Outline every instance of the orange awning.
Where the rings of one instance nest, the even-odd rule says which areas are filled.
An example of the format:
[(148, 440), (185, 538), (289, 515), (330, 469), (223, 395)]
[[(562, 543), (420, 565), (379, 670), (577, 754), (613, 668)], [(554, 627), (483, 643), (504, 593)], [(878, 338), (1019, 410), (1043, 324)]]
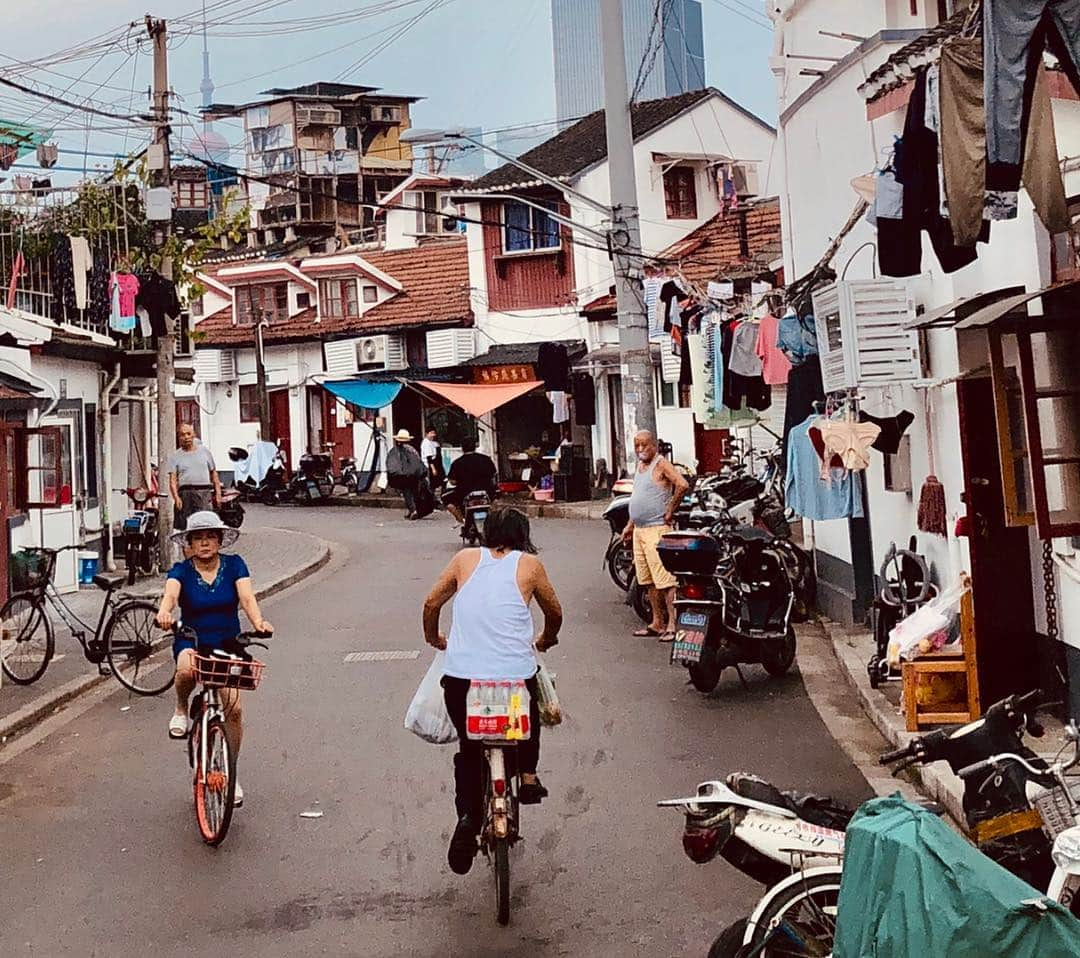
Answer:
[(418, 381), (417, 384), (444, 398), (473, 416), (479, 417), (525, 394), (542, 385), (539, 381), (531, 381), (508, 384), (452, 384)]

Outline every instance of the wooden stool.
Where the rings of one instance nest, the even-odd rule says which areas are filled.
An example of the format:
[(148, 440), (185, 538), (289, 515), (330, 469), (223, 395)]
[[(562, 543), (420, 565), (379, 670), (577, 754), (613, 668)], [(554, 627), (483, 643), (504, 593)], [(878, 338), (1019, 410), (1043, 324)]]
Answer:
[[(961, 578), (968, 589), (961, 600), (960, 617), (961, 652), (932, 652), (902, 664), (902, 678), (907, 731), (915, 732), (926, 726), (940, 724), (965, 724), (981, 716), (978, 680), (972, 592), (970, 579), (966, 574)], [(959, 699), (922, 707), (916, 699), (921, 678), (935, 675), (963, 675), (963, 692)]]

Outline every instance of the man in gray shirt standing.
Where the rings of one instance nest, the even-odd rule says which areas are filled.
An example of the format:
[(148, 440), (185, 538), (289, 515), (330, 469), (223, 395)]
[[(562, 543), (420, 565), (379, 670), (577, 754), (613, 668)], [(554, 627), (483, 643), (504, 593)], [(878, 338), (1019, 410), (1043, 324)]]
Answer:
[(196, 443), (194, 428), (189, 424), (182, 424), (178, 431), (179, 448), (170, 457), (167, 465), (170, 491), (174, 506), (174, 527), (179, 530), (186, 528), (187, 518), (195, 512), (211, 510), (221, 503), (221, 484), (212, 454), (206, 446)]

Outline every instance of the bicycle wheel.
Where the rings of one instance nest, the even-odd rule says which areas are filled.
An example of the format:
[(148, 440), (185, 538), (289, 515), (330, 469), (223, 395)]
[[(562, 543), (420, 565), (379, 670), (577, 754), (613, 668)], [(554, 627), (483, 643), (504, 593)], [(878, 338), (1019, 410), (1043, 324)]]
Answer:
[(496, 895), (496, 917), (499, 924), (504, 926), (509, 923), (510, 913), (510, 879), (509, 856), (509, 843), (507, 839), (495, 839), (492, 860), (495, 881)]
[(783, 958), (787, 956), (826, 955), (831, 954), (835, 935), (837, 908), (841, 878), (840, 869), (830, 869), (820, 873), (807, 875), (784, 891), (779, 893), (757, 920), (748, 948), (748, 953), (763, 958)]
[(204, 768), (203, 749), (198, 725), (193, 735), (193, 743), (195, 759), (195, 770), (193, 783), (197, 823), (204, 842), (213, 846), (219, 845), (225, 838), (231, 821), (235, 788), (235, 759), (228, 744), (223, 723), (219, 718), (211, 718), (207, 724)]
[(54, 635), (52, 625), (46, 613), (41, 599), (32, 594), (22, 593), (11, 597), (0, 610), (0, 661), (4, 673), (16, 684), (28, 685), (40, 678), (45, 671), (54, 653)]
[(106, 658), (116, 677), (123, 686), (139, 695), (150, 696), (161, 694), (171, 687), (175, 678), (175, 669), (161, 656), (156, 662), (153, 657), (168, 645), (169, 639), (156, 625), (156, 607), (147, 600), (131, 600), (118, 605), (106, 626), (104, 636)]

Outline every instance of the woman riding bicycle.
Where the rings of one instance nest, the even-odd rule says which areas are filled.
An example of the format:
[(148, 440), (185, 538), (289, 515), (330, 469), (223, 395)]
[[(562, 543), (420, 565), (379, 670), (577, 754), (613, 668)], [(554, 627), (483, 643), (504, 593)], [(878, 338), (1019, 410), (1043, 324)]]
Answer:
[[(220, 553), (222, 548), (232, 545), (240, 535), (238, 530), (227, 527), (214, 512), (202, 511), (189, 516), (186, 530), (173, 535), (174, 542), (191, 550), (190, 558), (175, 564), (170, 570), (157, 616), (157, 623), (164, 630), (174, 625), (173, 611), (179, 606), (184, 627), (195, 632), (199, 649), (221, 649), (241, 633), (238, 611), (241, 606), (255, 631), (270, 633), (273, 629), (260, 612), (247, 565), (240, 556)], [(173, 651), (176, 662), (176, 710), (168, 725), (170, 739), (184, 739), (189, 732), (188, 700), (196, 684), (194, 643), (182, 633), (174, 640)], [(243, 731), (240, 695), (236, 689), (221, 689), (221, 695), (227, 716), (226, 733), (233, 755), (239, 754)], [(237, 782), (234, 803), (237, 807), (243, 803), (243, 792)]]
[[(446, 653), (442, 683), (448, 713), (459, 735), (459, 750), (454, 759), (457, 823), (448, 852), (448, 862), (454, 873), (465, 874), (471, 868), (483, 819), (484, 743), (469, 740), (466, 729), (466, 701), (471, 680), (525, 680), (531, 698), (530, 717), (531, 737), (515, 749), (522, 783), (518, 798), (522, 804), (538, 804), (548, 793), (536, 775), (540, 749), (540, 727), (536, 681), (537, 663), (534, 649), (542, 652), (555, 645), (562, 622), (562, 609), (543, 564), (535, 558), (528, 518), (516, 508), (493, 508), (484, 525), (486, 548), (461, 550), (444, 570), (423, 605), (423, 624), (426, 642)], [(439, 630), (440, 609), (454, 596), (453, 620), (449, 641)], [(544, 616), (544, 630), (535, 640), (529, 606), (534, 597)]]

